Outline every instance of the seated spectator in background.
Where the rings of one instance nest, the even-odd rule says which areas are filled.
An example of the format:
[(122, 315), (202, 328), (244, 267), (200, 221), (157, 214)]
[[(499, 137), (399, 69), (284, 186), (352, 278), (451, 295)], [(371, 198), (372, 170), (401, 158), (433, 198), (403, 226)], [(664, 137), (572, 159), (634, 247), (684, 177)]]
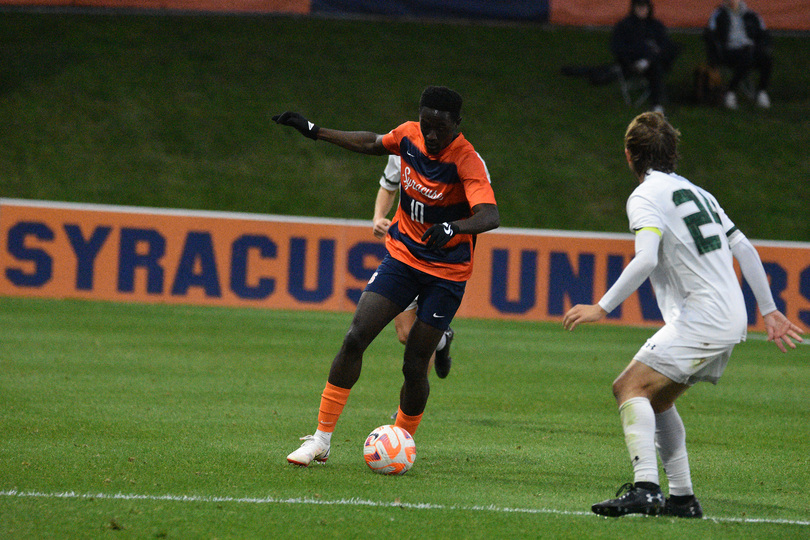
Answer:
[(653, 6), (650, 0), (631, 0), (629, 15), (617, 23), (613, 30), (611, 41), (611, 50), (625, 73), (635, 73), (646, 77), (649, 82), (652, 109), (657, 112), (663, 112), (663, 104), (665, 89), (664, 77), (670, 69), (679, 51), (679, 46), (670, 39), (666, 27), (653, 16)]
[(752, 69), (759, 71), (760, 78), (755, 100), (758, 107), (770, 108), (770, 99), (767, 93), (773, 64), (773, 60), (770, 35), (761, 17), (747, 7), (743, 0), (724, 0), (723, 4), (716, 9), (711, 16), (704, 34), (709, 65), (715, 67), (723, 65), (732, 68), (732, 75), (724, 100), (724, 105), (730, 109), (737, 109), (736, 91), (739, 85)]

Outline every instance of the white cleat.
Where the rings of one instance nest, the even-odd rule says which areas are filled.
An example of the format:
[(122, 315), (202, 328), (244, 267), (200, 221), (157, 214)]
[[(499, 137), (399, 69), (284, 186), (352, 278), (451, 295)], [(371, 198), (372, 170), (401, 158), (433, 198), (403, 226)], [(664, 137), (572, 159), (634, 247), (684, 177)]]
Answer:
[(729, 90), (724, 97), (724, 105), (727, 109), (732, 110), (737, 110), (738, 108), (737, 98), (735, 93)]
[(770, 108), (771, 102), (768, 94), (763, 90), (759, 91), (756, 97), (756, 105), (761, 108), (766, 109)]
[(305, 442), (296, 450), (287, 456), (287, 461), (292, 464), (307, 467), (313, 460), (322, 463), (327, 461), (330, 453), (330, 445), (322, 441), (313, 435), (308, 435), (300, 438)]

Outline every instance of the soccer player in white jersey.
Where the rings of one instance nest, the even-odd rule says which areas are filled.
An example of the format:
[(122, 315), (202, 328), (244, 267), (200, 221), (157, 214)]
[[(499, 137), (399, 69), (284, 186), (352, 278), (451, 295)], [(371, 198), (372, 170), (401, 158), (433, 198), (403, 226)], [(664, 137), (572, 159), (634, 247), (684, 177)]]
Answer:
[[(735, 257), (755, 296), (770, 340), (786, 353), (785, 345), (794, 348), (803, 330), (777, 310), (762, 263), (755, 248), (734, 225), (711, 194), (674, 173), (678, 157), (679, 132), (659, 113), (642, 113), (631, 122), (625, 134), (625, 154), (632, 173), (640, 183), (626, 202), (630, 228), (635, 234), (635, 256), (597, 304), (573, 306), (563, 318), (564, 329), (572, 330), (581, 323), (598, 321), (622, 303), (649, 277), (666, 324), (645, 343), (611, 387), (617, 402), (625, 438), (634, 471), (634, 483), (626, 483), (613, 498), (593, 505), (593, 512), (611, 518), (633, 513), (699, 518), (704, 514), (693, 490), (686, 446), (684, 426), (674, 404), (676, 399), (698, 381), (717, 383), (736, 344), (746, 339), (747, 322), (743, 296), (732, 262)], [(660, 488), (656, 449), (661, 458), (671, 494), (665, 501)]]
[[(393, 207), (393, 204), (400, 187), (401, 173), (401, 157), (396, 155), (389, 155), (386, 166), (379, 180), (380, 185), (375, 202), (373, 222), (373, 235), (378, 238), (385, 238), (392, 221), (387, 217)], [(449, 373), (452, 363), (450, 355), (450, 345), (454, 337), (454, 330), (450, 327), (445, 331), (430, 361), (429, 367), (434, 366), (438, 378), (445, 378)], [(409, 306), (394, 318), (395, 331), (400, 342), (405, 345), (416, 318), (418, 296)]]

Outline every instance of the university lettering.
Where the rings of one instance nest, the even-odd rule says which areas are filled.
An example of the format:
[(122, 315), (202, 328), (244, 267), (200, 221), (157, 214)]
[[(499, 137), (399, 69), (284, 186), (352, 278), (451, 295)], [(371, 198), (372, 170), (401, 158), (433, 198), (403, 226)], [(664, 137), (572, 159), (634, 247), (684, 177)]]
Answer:
[[(353, 310), (367, 282), (387, 252), (383, 243), (372, 238), (370, 225), (363, 222), (320, 222), (257, 220), (217, 214), (188, 216), (176, 213), (120, 212), (106, 208), (49, 208), (3, 205), (0, 214), (0, 294), (7, 295), (229, 305), (289, 309)], [(475, 268), (457, 316), (559, 321), (570, 305), (595, 302), (614, 283), (633, 256), (632, 237), (589, 238), (586, 233), (561, 237), (516, 232), (481, 235), (478, 239)], [(810, 327), (810, 245), (766, 246), (759, 248), (778, 309)], [(629, 299), (607, 316), (609, 320), (623, 324), (661, 324), (661, 315), (648, 280)], [(750, 327), (763, 328), (749, 285), (742, 283)]]

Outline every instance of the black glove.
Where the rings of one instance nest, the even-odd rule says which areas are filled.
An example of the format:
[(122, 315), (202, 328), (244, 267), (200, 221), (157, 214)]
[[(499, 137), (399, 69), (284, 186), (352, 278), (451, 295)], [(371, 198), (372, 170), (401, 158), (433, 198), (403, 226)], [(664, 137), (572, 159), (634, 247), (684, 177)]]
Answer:
[(320, 128), (298, 113), (289, 111), (281, 114), (273, 116), (272, 120), (279, 124), (293, 127), (305, 136), (313, 140), (317, 140), (317, 134)]
[(426, 241), (426, 248), (433, 250), (438, 250), (447, 244), (453, 236), (459, 232), (459, 227), (455, 223), (449, 222), (444, 222), (444, 223), (432, 225), (422, 236), (422, 242)]

